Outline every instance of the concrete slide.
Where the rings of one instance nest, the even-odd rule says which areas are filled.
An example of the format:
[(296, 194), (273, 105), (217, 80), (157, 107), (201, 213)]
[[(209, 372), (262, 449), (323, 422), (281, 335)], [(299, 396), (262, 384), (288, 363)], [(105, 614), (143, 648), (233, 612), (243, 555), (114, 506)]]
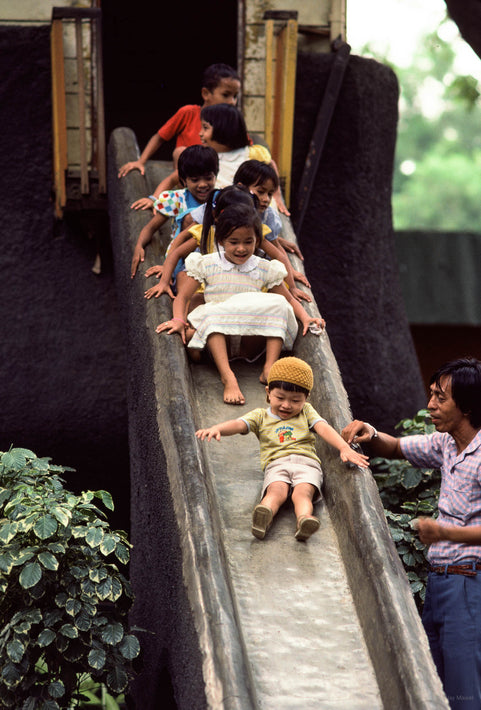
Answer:
[[(229, 437), (217, 442), (197, 442), (195, 429), (233, 417), (265, 403), (265, 392), (258, 380), (260, 366), (239, 362), (234, 363), (247, 403), (239, 408), (223, 404), (221, 384), (213, 364), (190, 364), (179, 337), (155, 334), (155, 325), (171, 316), (171, 300), (166, 296), (146, 301), (142, 293), (154, 280), (147, 281), (142, 274), (149, 265), (161, 263), (166, 234), (146, 249), (146, 260), (135, 279), (130, 278), (130, 261), (137, 235), (151, 215), (129, 209), (136, 198), (149, 195), (164, 175), (167, 163), (149, 162), (145, 177), (136, 171), (121, 179), (116, 178), (120, 165), (139, 156), (137, 142), (130, 128), (117, 128), (109, 143), (109, 213), (119, 299), (123, 312), (130, 367), (129, 403), (133, 553), (131, 574), (136, 596), (133, 618), (136, 625), (151, 632), (145, 643), (144, 663), (132, 692), (138, 708), (161, 708), (157, 679), (163, 663), (168, 665), (178, 708), (293, 710), (300, 708), (366, 710), (429, 710), (448, 707), (409, 588), (408, 582), (389, 534), (379, 496), (370, 471), (346, 466), (329, 446), (318, 443), (325, 476), (324, 499), (317, 510), (322, 522), (320, 531), (304, 544), (294, 540), (295, 518), (289, 502), (281, 512), (263, 542), (251, 536), (251, 510), (258, 500), (262, 480), (256, 436)], [(349, 404), (329, 341), (329, 323), (326, 334), (299, 336), (293, 353), (311, 363), (316, 379), (310, 402), (339, 432), (350, 419)], [(283, 217), (285, 238), (296, 240), (289, 221)], [(319, 313), (314, 302), (306, 307), (313, 315)], [(301, 262), (292, 256), (296, 268), (302, 270)]]

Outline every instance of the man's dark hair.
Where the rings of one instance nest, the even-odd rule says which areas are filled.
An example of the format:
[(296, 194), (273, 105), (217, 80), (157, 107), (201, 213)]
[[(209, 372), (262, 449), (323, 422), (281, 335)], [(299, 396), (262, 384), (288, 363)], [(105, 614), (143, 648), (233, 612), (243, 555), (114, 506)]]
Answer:
[(180, 181), (184, 184), (186, 178), (200, 177), (209, 173), (218, 174), (219, 166), (218, 154), (213, 148), (201, 145), (193, 145), (185, 148), (180, 155), (178, 161), (178, 173)]
[(451, 393), (454, 401), (462, 413), (468, 416), (471, 425), (477, 429), (481, 427), (481, 361), (471, 357), (467, 357), (454, 360), (447, 363), (440, 367), (431, 377), (430, 384), (435, 384), (442, 389), (440, 381), (443, 377), (451, 377)]
[(309, 394), (309, 390), (297, 384), (283, 381), (279, 380), (274, 380), (268, 383), (268, 387), (269, 393), (273, 388), (278, 388), (282, 390), (291, 392), (302, 393), (308, 396)]
[(227, 64), (218, 63), (209, 66), (204, 71), (202, 78), (202, 87), (207, 89), (211, 92), (217, 87), (223, 78), (231, 78), (240, 81), (239, 75), (235, 69)]

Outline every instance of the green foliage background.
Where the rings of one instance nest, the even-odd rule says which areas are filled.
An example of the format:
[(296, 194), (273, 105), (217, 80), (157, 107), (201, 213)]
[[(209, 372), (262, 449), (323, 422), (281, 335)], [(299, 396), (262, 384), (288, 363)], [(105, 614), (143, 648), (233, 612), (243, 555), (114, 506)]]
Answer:
[[(437, 31), (426, 36), (407, 68), (394, 66), (389, 60), (374, 54), (367, 46), (363, 52), (392, 67), (398, 77), (400, 92), (398, 132), (393, 179), (393, 221), (396, 230), (413, 230), (475, 232), (479, 231), (479, 205), (481, 201), (481, 183), (479, 179), (481, 164), (481, 119), (480, 88), (476, 79), (469, 75), (457, 76), (454, 67), (456, 55), (450, 44), (442, 39)], [(407, 174), (404, 169), (409, 161), (414, 172)]]
[(140, 652), (138, 638), (128, 630), (128, 613), (132, 599), (130, 584), (118, 566), (129, 562), (130, 544), (124, 531), (110, 529), (105, 514), (97, 505), (113, 510), (112, 498), (107, 491), (87, 491), (78, 496), (65, 489), (60, 475), (66, 468), (51, 464), (48, 458), (39, 458), (30, 450), (17, 448), (0, 454), (0, 707), (28, 710), (58, 710), (78, 705), (85, 688), (86, 676), (105, 685), (116, 695), (125, 691), (132, 674), (131, 662)]
[[(436, 517), (441, 477), (439, 469), (424, 469), (414, 468), (407, 460), (392, 460), (378, 457), (371, 460), (371, 468), (378, 487), (392, 537), (405, 568), (418, 609), (421, 611), (424, 601), (427, 578), (426, 547), (420, 540), (413, 526), (413, 521), (419, 516), (429, 516)], [(422, 409), (411, 419), (404, 419), (397, 425), (401, 436), (419, 434), (430, 434), (436, 430), (431, 422), (428, 410)]]

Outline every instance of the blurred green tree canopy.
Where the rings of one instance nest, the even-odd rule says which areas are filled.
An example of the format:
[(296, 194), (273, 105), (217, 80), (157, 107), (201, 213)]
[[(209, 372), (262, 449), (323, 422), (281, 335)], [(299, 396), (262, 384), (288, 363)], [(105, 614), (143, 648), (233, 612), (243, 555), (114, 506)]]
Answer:
[(481, 231), (481, 115), (480, 88), (476, 79), (470, 75), (461, 76), (455, 73), (454, 66), (456, 55), (450, 44), (442, 39), (437, 31), (424, 38), (409, 67), (395, 67), (390, 60), (377, 56), (366, 47), (367, 53), (386, 64), (390, 65), (397, 75), (400, 86), (400, 109), (393, 181), (393, 218), (395, 230), (420, 229), (446, 231)]

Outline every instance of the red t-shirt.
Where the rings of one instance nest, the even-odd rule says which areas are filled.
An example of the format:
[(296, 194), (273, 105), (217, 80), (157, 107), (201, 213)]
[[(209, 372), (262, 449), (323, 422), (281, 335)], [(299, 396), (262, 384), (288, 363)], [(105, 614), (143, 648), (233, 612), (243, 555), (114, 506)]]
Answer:
[(197, 145), (201, 143), (199, 134), (201, 129), (201, 122), (200, 118), (201, 108), (199, 105), (185, 105), (178, 110), (158, 131), (159, 136), (165, 141), (170, 140), (176, 136), (176, 147), (183, 146)]

